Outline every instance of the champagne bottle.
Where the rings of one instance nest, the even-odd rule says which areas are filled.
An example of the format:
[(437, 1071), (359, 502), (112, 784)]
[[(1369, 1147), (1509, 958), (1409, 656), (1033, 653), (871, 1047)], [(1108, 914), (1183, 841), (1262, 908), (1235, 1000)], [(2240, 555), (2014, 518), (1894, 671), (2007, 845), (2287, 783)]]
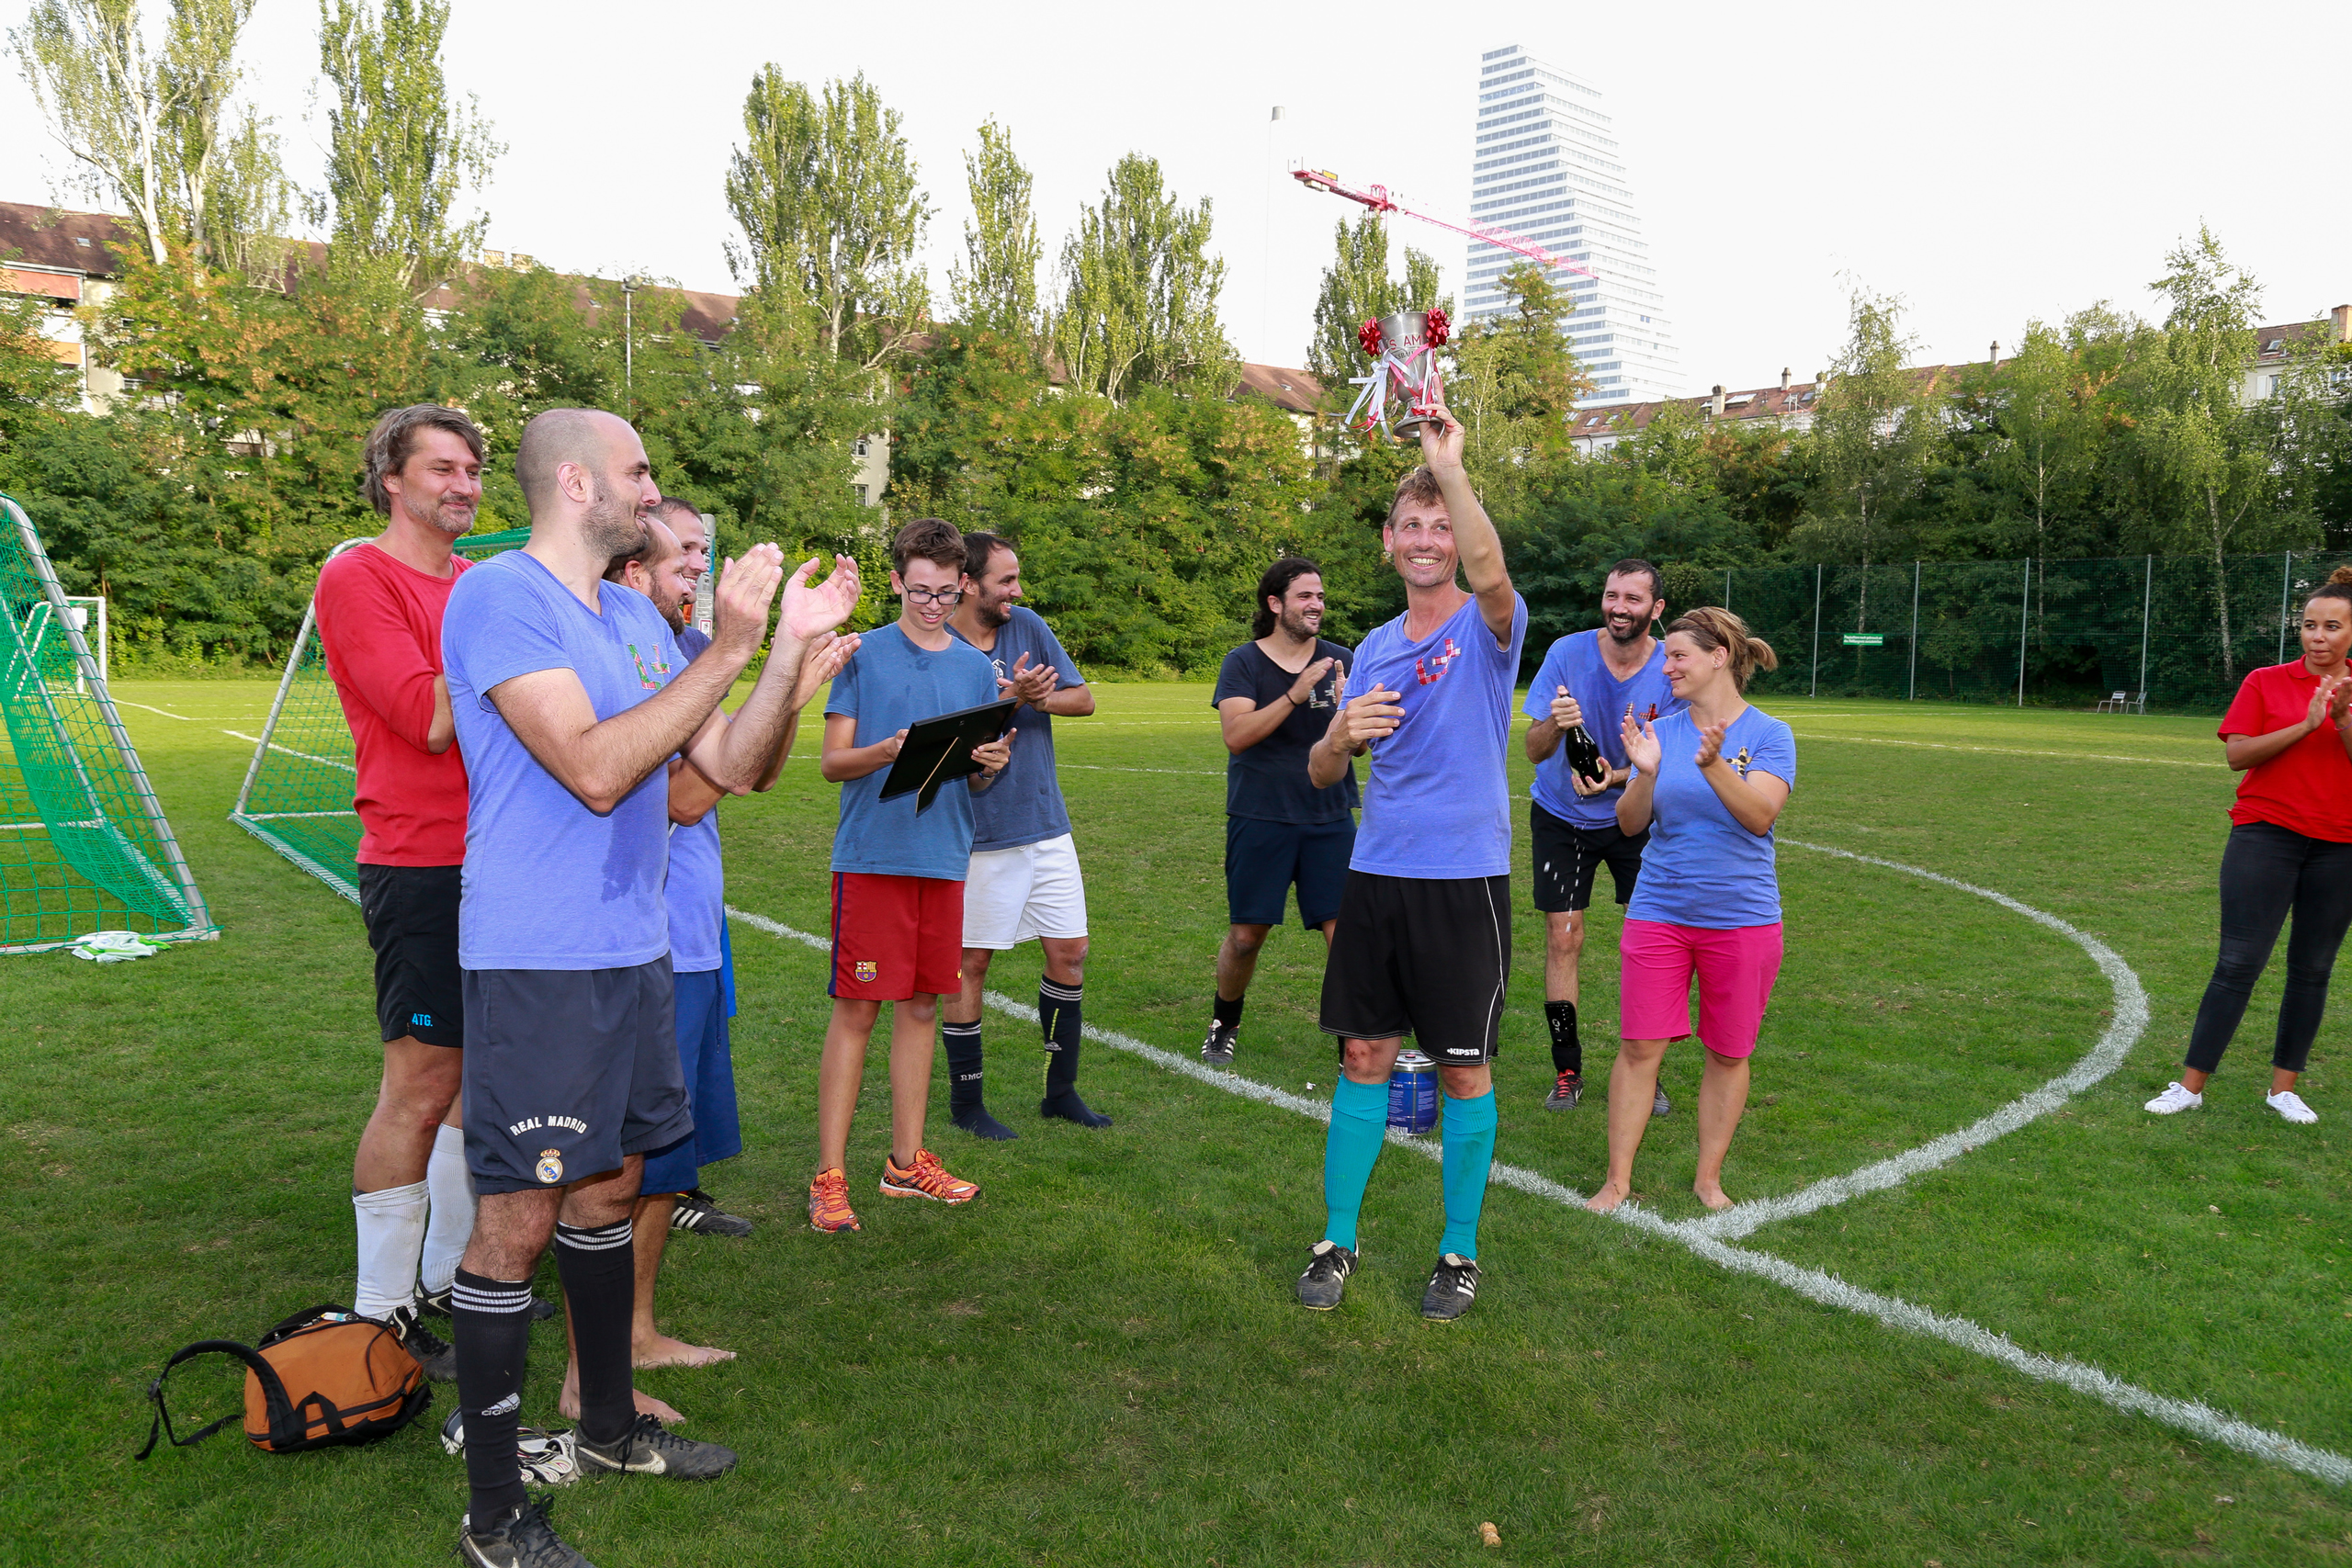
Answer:
[(1567, 761), (1574, 771), (1596, 785), (1605, 784), (1609, 774), (1608, 765), (1596, 741), (1580, 723), (1566, 729), (1562, 736)]

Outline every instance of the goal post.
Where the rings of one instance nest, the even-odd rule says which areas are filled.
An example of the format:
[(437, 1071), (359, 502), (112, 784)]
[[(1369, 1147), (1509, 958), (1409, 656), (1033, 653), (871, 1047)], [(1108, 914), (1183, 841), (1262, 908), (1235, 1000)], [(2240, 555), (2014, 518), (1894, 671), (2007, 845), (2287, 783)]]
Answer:
[(212, 939), (219, 934), (82, 629), (88, 616), (65, 594), (28, 514), (14, 499), (0, 495), (0, 954), (51, 951), (101, 930), (126, 930), (155, 942)]
[[(302, 620), (230, 818), (293, 864), (356, 904), (358, 900), (356, 853), (363, 832), (353, 800), (356, 779), (355, 746), (320, 643), (315, 594)], [(511, 529), (460, 538), (456, 552), (476, 561), (516, 547), (528, 541), (528, 529)], [(352, 538), (336, 547), (328, 559), (368, 541)]]

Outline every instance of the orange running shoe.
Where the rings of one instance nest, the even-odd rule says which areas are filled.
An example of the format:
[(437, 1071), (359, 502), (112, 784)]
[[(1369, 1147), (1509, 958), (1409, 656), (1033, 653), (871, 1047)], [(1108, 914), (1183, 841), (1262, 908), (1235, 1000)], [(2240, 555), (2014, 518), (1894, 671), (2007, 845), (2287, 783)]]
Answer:
[(886, 1156), (885, 1170), (878, 1190), (886, 1196), (927, 1198), (953, 1205), (967, 1202), (979, 1195), (980, 1188), (975, 1183), (953, 1177), (927, 1148), (919, 1149), (910, 1170), (897, 1167), (894, 1156)]
[(862, 1227), (848, 1201), (845, 1172), (838, 1167), (819, 1173), (809, 1186), (808, 1213), (812, 1228), (820, 1232), (859, 1231)]

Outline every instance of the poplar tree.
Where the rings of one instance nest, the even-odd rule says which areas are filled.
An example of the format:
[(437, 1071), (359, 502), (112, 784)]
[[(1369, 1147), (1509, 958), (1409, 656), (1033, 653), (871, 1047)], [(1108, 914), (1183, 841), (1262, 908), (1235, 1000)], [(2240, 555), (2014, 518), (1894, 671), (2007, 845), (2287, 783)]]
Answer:
[(1235, 357), (1216, 312), (1225, 264), (1210, 255), (1211, 199), (1186, 208), (1165, 187), (1158, 161), (1132, 152), (1112, 168), (1100, 205), (1081, 205), (1079, 225), (1064, 243), (1060, 265), (1065, 290), (1053, 324), (1052, 343), (1077, 388), (1123, 401), (1143, 386), (1206, 384), (1221, 377)]
[(1038, 335), (1037, 273), (1043, 254), (1032, 207), (1033, 175), (1015, 155), (1007, 131), (990, 118), (979, 128), (979, 149), (964, 156), (973, 217), (965, 224), (965, 263), (949, 267), (949, 288), (953, 313), (963, 324), (989, 330), (1027, 344)]
[(477, 249), (489, 221), (482, 212), (461, 223), (453, 220), (461, 196), (486, 184), (502, 152), (474, 98), (452, 104), (440, 61), (450, 0), (383, 0), (379, 13), (366, 0), (321, 0), (321, 60), (326, 80), (331, 138), (324, 203), (332, 209), (332, 248), (337, 262), (386, 264), (409, 293), (421, 296), (440, 284), (456, 263)]
[(1405, 252), (1405, 278), (1401, 284), (1391, 279), (1386, 226), (1380, 215), (1366, 209), (1353, 223), (1343, 220), (1335, 226), (1335, 254), (1332, 264), (1325, 269), (1316, 308), (1306, 368), (1329, 386), (1363, 372), (1367, 367), (1356, 336), (1362, 323), (1405, 309), (1451, 309), (1451, 299), (1442, 298), (1438, 264), (1426, 254), (1408, 246)]
[(1901, 301), (1858, 288), (1849, 299), (1849, 334), (1818, 402), (1811, 434), (1818, 473), (1814, 518), (1795, 531), (1817, 557), (1856, 558), (1863, 569), (1855, 630), (1867, 630), (1869, 566), (1887, 554), (1893, 514), (1920, 489), (1937, 434), (1937, 409), (1922, 400), (1917, 378), (1907, 367), (1917, 341), (1903, 331)]

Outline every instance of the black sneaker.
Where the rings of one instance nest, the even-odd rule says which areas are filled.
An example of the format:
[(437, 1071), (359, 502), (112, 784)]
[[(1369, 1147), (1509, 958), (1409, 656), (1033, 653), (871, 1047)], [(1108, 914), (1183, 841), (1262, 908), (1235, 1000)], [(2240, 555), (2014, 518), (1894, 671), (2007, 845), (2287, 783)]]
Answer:
[[(526, 1484), (547, 1486), (567, 1485), (577, 1479), (578, 1472), (573, 1454), (573, 1436), (570, 1428), (552, 1431), (526, 1426), (517, 1428), (517, 1459)], [(441, 1428), (441, 1441), (447, 1454), (461, 1458), (464, 1451), (463, 1410), (453, 1410)]]
[(1210, 1066), (1222, 1069), (1230, 1068), (1233, 1063), (1238, 1043), (1238, 1025), (1230, 1025), (1213, 1020), (1202, 1044), (1201, 1055), (1203, 1062)]
[(1475, 1301), (1480, 1272), (1476, 1262), (1450, 1252), (1441, 1257), (1422, 1300), (1421, 1312), (1426, 1320), (1452, 1322), (1461, 1316)]
[(1357, 1254), (1328, 1239), (1318, 1241), (1311, 1251), (1309, 1264), (1295, 1283), (1299, 1303), (1311, 1310), (1330, 1311), (1341, 1303), (1347, 1280), (1357, 1264)]
[(593, 1563), (557, 1537), (548, 1519), (549, 1499), (538, 1496), (513, 1512), (494, 1529), (477, 1532), (469, 1515), (462, 1517), (457, 1552), (461, 1562), (475, 1568), (594, 1568)]
[(574, 1455), (581, 1472), (622, 1472), (666, 1476), (684, 1480), (712, 1479), (731, 1470), (738, 1463), (738, 1454), (722, 1446), (671, 1435), (655, 1417), (639, 1412), (626, 1435), (610, 1446), (598, 1446), (575, 1430)]
[(1665, 1117), (1672, 1111), (1672, 1103), (1662, 1085), (1656, 1089), (1652, 1111), (1653, 1117)]
[(708, 1195), (697, 1187), (679, 1195), (673, 1206), (670, 1222), (671, 1229), (747, 1238), (754, 1232), (751, 1221), (722, 1212)]
[(1580, 1073), (1573, 1069), (1558, 1073), (1554, 1088), (1547, 1096), (1544, 1107), (1548, 1111), (1560, 1111), (1573, 1109), (1578, 1104), (1584, 1085)]
[(415, 1305), (395, 1308), (383, 1320), (399, 1341), (419, 1363), (430, 1381), (452, 1382), (458, 1377), (454, 1347), (423, 1325)]
[[(422, 1314), (447, 1318), (451, 1317), (450, 1302), (454, 1285), (435, 1292), (419, 1292), (415, 1301)], [(551, 1302), (534, 1295), (530, 1311), (533, 1322), (546, 1322), (554, 1315), (556, 1309)]]

